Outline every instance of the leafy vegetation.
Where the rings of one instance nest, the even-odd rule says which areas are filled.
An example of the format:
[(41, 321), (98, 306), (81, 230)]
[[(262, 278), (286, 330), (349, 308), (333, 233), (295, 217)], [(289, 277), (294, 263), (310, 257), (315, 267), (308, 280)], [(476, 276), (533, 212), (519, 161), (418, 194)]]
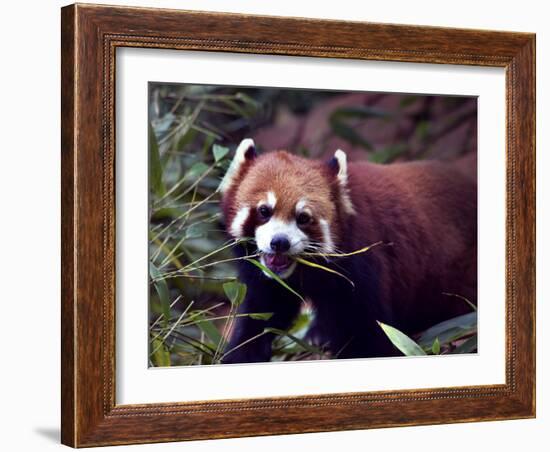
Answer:
[[(238, 316), (237, 309), (246, 295), (246, 286), (236, 281), (235, 259), (230, 250), (239, 242), (226, 239), (221, 222), (217, 189), (222, 177), (229, 165), (229, 145), (238, 142), (236, 138), (259, 124), (266, 118), (271, 100), (280, 95), (279, 91), (257, 90), (254, 97), (242, 91), (204, 86), (154, 85), (150, 89), (149, 168), (150, 193), (149, 212), (150, 300), (149, 351), (150, 365), (159, 366), (219, 363), (226, 352), (227, 337)], [(289, 331), (264, 331), (277, 334), (274, 344), (274, 360), (300, 359), (320, 351), (308, 344), (302, 339), (313, 316), (312, 311), (305, 308)], [(251, 318), (268, 320), (272, 313), (246, 313)], [(262, 265), (251, 255), (248, 260), (253, 265)]]
[(404, 355), (409, 356), (451, 354), (470, 353), (477, 350), (477, 311), (459, 316), (435, 325), (417, 336), (416, 341), (406, 335), (394, 327), (380, 323), (381, 327), (390, 340)]

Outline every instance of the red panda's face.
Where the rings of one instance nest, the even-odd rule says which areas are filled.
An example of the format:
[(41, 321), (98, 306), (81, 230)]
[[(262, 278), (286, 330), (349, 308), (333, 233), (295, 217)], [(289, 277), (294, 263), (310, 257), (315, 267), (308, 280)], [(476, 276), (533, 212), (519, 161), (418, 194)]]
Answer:
[(255, 158), (252, 140), (244, 140), (239, 147), (233, 162), (220, 188), (224, 197), (224, 207), (228, 231), (234, 238), (249, 238), (256, 243), (262, 264), (283, 278), (289, 277), (297, 266), (294, 257), (307, 253), (334, 252), (337, 217), (334, 195), (334, 184), (339, 182), (335, 174), (332, 179), (330, 169), (323, 163), (299, 157), (283, 151), (271, 152)]

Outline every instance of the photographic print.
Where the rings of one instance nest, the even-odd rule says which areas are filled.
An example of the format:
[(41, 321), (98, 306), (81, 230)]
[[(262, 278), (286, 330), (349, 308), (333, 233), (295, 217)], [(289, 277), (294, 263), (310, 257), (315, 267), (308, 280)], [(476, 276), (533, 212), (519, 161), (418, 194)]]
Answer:
[(149, 366), (154, 367), (456, 354), (477, 352), (477, 97), (159, 83), (149, 83)]

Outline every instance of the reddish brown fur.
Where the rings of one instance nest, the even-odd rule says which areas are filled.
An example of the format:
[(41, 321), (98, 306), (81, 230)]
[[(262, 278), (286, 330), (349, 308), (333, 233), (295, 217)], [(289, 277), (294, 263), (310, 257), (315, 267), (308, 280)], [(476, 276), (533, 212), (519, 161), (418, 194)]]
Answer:
[[(405, 317), (414, 313), (415, 317), (431, 310), (433, 314), (440, 311), (444, 317), (450, 312), (461, 312), (466, 306), (442, 294), (438, 306), (420, 305), (416, 296), (428, 291), (435, 280), (443, 291), (459, 294), (475, 302), (477, 287), (477, 225), (475, 169), (471, 163), (467, 166), (461, 161), (457, 164), (429, 161), (379, 165), (362, 162), (348, 163), (348, 188), (357, 215), (345, 214), (338, 200), (340, 187), (324, 162), (306, 159), (283, 151), (265, 153), (243, 167), (224, 201), (227, 224), (229, 224), (240, 207), (248, 205), (254, 208), (272, 190), (277, 196), (276, 216), (289, 219), (294, 213), (296, 203), (302, 198), (307, 198), (316, 218), (324, 218), (328, 221), (337, 249), (351, 251), (378, 241), (391, 242), (394, 246), (377, 251), (381, 267), (380, 276), (381, 296), (389, 305), (404, 304), (395, 308)], [(406, 300), (415, 300), (415, 306), (406, 306)]]
[(266, 194), (270, 191), (276, 195), (277, 202), (273, 217), (289, 221), (293, 219), (296, 213), (295, 209), (297, 202), (301, 199), (306, 198), (315, 219), (324, 218), (333, 228), (333, 236), (337, 239), (338, 223), (338, 204), (334, 198), (335, 192), (338, 188), (336, 182), (329, 183), (326, 166), (324, 163), (300, 157), (284, 151), (266, 153), (256, 158), (253, 163), (247, 162), (247, 166), (239, 171), (234, 183), (225, 197), (224, 206), (227, 224), (230, 224), (240, 208), (247, 206), (254, 208), (262, 201), (266, 201)]
[[(395, 352), (375, 321), (381, 321), (396, 327), (409, 335), (472, 309), (463, 301), (443, 293), (457, 294), (477, 303), (477, 191), (475, 170), (469, 171), (465, 161), (452, 163), (429, 161), (379, 165), (363, 162), (348, 163), (347, 186), (344, 190), (338, 180), (338, 164), (308, 160), (285, 152), (272, 152), (247, 162), (224, 198), (224, 211), (227, 224), (231, 223), (237, 211), (245, 205), (254, 209), (270, 190), (277, 195), (276, 215), (290, 218), (294, 213), (296, 202), (302, 198), (309, 199), (315, 219), (324, 218), (328, 221), (336, 249), (345, 252), (351, 252), (380, 241), (393, 244), (375, 248), (366, 253), (343, 259), (338, 258), (327, 264), (347, 274), (355, 283), (353, 290), (340, 278), (300, 265), (289, 278), (289, 284), (311, 299), (316, 311), (316, 319), (311, 338), (319, 337), (335, 353), (342, 357), (386, 356)], [(271, 311), (275, 313), (271, 322), (279, 329), (286, 329), (297, 312), (296, 298), (243, 264), (240, 275), (249, 288), (246, 300), (240, 308), (242, 312)], [(268, 360), (270, 356), (269, 336), (231, 354), (225, 362), (248, 362)], [(232, 336), (230, 347), (257, 335), (266, 326), (265, 322), (240, 319)], [(343, 206), (342, 195), (348, 189), (355, 213), (349, 214)], [(258, 222), (257, 217), (251, 214), (244, 234), (251, 237)], [(307, 231), (309, 237), (319, 240), (319, 228)]]
[[(391, 252), (379, 250), (381, 286), (381, 295), (405, 321), (407, 317), (422, 318), (449, 317), (467, 310), (467, 305), (443, 295), (435, 299), (427, 296), (424, 303), (421, 295), (430, 293), (435, 286), (441, 291), (458, 294), (475, 302), (477, 293), (477, 190), (475, 178), (464, 175), (464, 168), (457, 169), (454, 164), (434, 161), (419, 162), (382, 165), (364, 163), (353, 163), (349, 165), (349, 185), (352, 201), (358, 213), (353, 236), (347, 237), (347, 247), (358, 248), (370, 242), (380, 240), (393, 243)], [(404, 300), (414, 301), (414, 305), (407, 305)]]

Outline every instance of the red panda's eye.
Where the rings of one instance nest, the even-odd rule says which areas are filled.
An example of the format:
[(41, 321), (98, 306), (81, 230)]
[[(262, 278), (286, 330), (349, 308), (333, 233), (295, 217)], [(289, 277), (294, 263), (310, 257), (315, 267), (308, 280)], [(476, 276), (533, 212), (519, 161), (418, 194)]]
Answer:
[(267, 219), (271, 217), (272, 213), (272, 212), (271, 208), (265, 205), (263, 205), (258, 208), (258, 212), (260, 216), (264, 219)]
[(296, 221), (298, 225), (302, 226), (306, 225), (311, 221), (311, 217), (308, 213), (302, 212), (297, 216)]

